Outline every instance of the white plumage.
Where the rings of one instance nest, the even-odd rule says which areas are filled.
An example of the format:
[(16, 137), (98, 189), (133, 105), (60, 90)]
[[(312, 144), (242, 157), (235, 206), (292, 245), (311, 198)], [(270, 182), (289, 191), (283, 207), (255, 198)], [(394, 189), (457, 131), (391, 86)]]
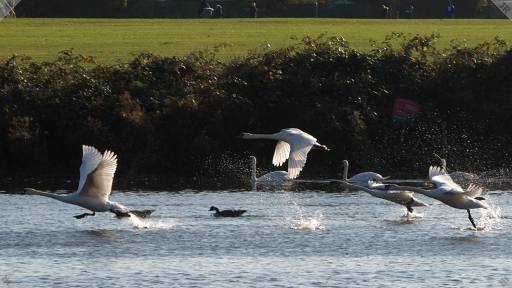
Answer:
[(250, 156), (251, 162), (251, 183), (254, 185), (258, 183), (260, 183), (264, 185), (281, 185), (285, 183), (286, 182), (290, 182), (291, 180), (288, 176), (288, 172), (286, 171), (273, 171), (265, 174), (259, 177), (258, 178), (256, 172), (257, 161), (256, 157), (252, 156)]
[(59, 195), (45, 192), (30, 188), (25, 188), (26, 194), (38, 195), (52, 198), (67, 203), (76, 205), (87, 209), (93, 211), (93, 214), (85, 213), (74, 217), (80, 219), (86, 216), (93, 216), (97, 212), (105, 212), (109, 211), (116, 214), (119, 217), (125, 217), (134, 214), (140, 217), (147, 217), (154, 211), (150, 210), (132, 210), (123, 205), (109, 200), (111, 192), (114, 175), (117, 167), (117, 156), (111, 151), (106, 151), (102, 154), (94, 147), (83, 145), (83, 150), (82, 163), (80, 167), (80, 176), (78, 188), (75, 192), (67, 195)]
[(290, 179), (295, 179), (300, 173), (305, 165), (307, 159), (307, 155), (312, 147), (318, 147), (328, 151), (329, 149), (324, 145), (319, 144), (316, 138), (296, 128), (287, 128), (273, 134), (258, 134), (242, 133), (242, 139), (268, 139), (277, 140), (278, 142), (275, 149), (273, 159), (273, 164), (276, 166), (281, 166), (288, 159), (288, 175)]
[(434, 166), (430, 166), (429, 171), (429, 180), (435, 185), (435, 189), (423, 189), (418, 187), (400, 186), (392, 184), (390, 186), (396, 189), (404, 189), (413, 191), (438, 200), (449, 206), (454, 208), (467, 210), (469, 219), (475, 229), (476, 226), (470, 212), (470, 209), (488, 208), (487, 204), (483, 202), (484, 198), (480, 196), (482, 192), (481, 188), (472, 184), (465, 190), (453, 181), (451, 177), (442, 168)]
[(373, 172), (365, 172), (359, 173), (347, 179), (348, 173), (349, 162), (346, 160), (343, 161), (344, 170), (343, 168), (343, 181), (338, 182), (346, 188), (361, 190), (366, 192), (373, 196), (405, 206), (408, 212), (413, 212), (413, 207), (429, 206), (427, 204), (414, 197), (414, 193), (410, 191), (394, 191), (392, 192), (388, 190), (386, 185), (374, 183), (374, 181), (383, 181), (389, 177), (384, 177), (380, 174)]

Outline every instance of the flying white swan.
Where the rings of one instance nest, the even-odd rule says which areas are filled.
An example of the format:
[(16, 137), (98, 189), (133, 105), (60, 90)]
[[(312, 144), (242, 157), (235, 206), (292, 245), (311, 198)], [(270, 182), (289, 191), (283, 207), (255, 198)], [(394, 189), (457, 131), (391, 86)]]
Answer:
[(118, 217), (128, 217), (132, 214), (144, 218), (150, 215), (155, 210), (134, 210), (115, 202), (109, 201), (113, 179), (117, 166), (117, 157), (113, 152), (106, 150), (103, 155), (93, 147), (83, 145), (83, 152), (82, 163), (80, 167), (80, 178), (77, 191), (66, 195), (61, 195), (49, 193), (30, 188), (25, 188), (26, 194), (43, 196), (51, 198), (67, 203), (76, 205), (92, 211), (93, 213), (84, 213), (73, 217), (80, 219), (89, 216), (94, 216), (96, 212), (112, 212)]
[(405, 206), (407, 209), (408, 213), (413, 213), (413, 207), (419, 207), (428, 206), (427, 204), (415, 198), (413, 192), (409, 191), (396, 191), (392, 192), (388, 190), (387, 184), (378, 184), (373, 181), (382, 181), (388, 178), (374, 172), (363, 172), (355, 175), (347, 180), (349, 163), (347, 160), (343, 160), (343, 181), (338, 182), (346, 188), (364, 191), (375, 197), (390, 201)]
[(312, 147), (317, 147), (329, 151), (327, 147), (318, 143), (316, 138), (296, 128), (287, 128), (273, 134), (260, 134), (242, 133), (241, 137), (244, 139), (270, 139), (278, 141), (275, 150), (272, 163), (276, 166), (281, 166), (288, 158), (288, 177), (291, 179), (295, 179), (302, 170), (305, 165), (308, 153)]
[(288, 176), (288, 172), (286, 171), (273, 171), (263, 175), (259, 177), (257, 177), (256, 170), (257, 162), (256, 157), (252, 156), (250, 156), (251, 162), (251, 181), (254, 185), (254, 183), (275, 184), (281, 184), (286, 181), (290, 181), (291, 180)]
[(471, 215), (470, 209), (488, 208), (487, 204), (483, 202), (484, 198), (480, 196), (482, 192), (482, 189), (472, 184), (464, 191), (459, 185), (454, 182), (450, 176), (446, 174), (442, 168), (434, 166), (430, 166), (429, 171), (429, 178), (435, 186), (435, 188), (430, 190), (417, 187), (400, 186), (393, 184), (387, 184), (389, 188), (398, 189), (410, 190), (438, 200), (449, 206), (454, 208), (467, 210), (469, 220), (474, 228), (477, 228)]

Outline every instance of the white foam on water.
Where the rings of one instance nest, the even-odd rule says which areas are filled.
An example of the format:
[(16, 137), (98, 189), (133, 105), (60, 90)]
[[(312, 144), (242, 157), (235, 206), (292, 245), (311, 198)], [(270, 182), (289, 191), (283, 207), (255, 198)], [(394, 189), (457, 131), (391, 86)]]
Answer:
[(482, 231), (493, 231), (502, 229), (501, 216), (501, 207), (498, 206), (490, 196), (491, 195), (485, 195), (485, 201), (489, 207), (488, 209), (478, 209), (480, 215), (479, 219), (477, 223), (477, 230)]
[(175, 222), (169, 219), (160, 219), (144, 218), (140, 218), (132, 214), (130, 215), (131, 216), (126, 218), (134, 228), (141, 229), (170, 229), (176, 226)]
[(312, 230), (312, 231), (325, 229), (325, 228), (321, 223), (321, 219), (316, 219), (312, 217), (306, 217), (308, 218), (303, 218), (296, 220), (293, 219), (289, 221), (290, 225), (290, 228), (297, 230)]
[[(469, 226), (463, 226), (465, 227), (457, 226), (452, 226), (451, 228), (456, 230), (463, 231), (475, 231), (490, 232), (500, 230), (502, 229), (501, 216), (501, 209), (492, 199), (489, 195), (485, 195), (485, 201), (489, 207), (488, 209), (472, 209), (472, 214), (475, 219), (476, 224), (476, 228), (472, 227), (468, 220)], [(475, 211), (478, 211), (480, 213), (480, 217), (475, 217)]]
[(321, 223), (324, 216), (320, 213), (316, 212), (314, 216), (310, 217), (305, 215), (303, 207), (295, 202), (293, 202), (296, 212), (292, 215), (285, 218), (284, 224), (292, 229), (299, 230), (311, 230), (313, 231), (326, 229)]
[(469, 222), (469, 226), (451, 226), (451, 229), (461, 231), (484, 231), (484, 232), (488, 231), (492, 231), (485, 227), (476, 226), (478, 227), (476, 228), (474, 228)]
[(423, 218), (425, 213), (415, 213), (417, 212), (408, 213), (407, 209), (404, 206), (403, 210), (403, 214), (400, 216), (400, 220), (397, 222), (400, 224), (412, 224), (416, 221), (415, 220)]
[(301, 195), (293, 192), (285, 191), (276, 191), (271, 195), (272, 199), (264, 198), (270, 196), (266, 193), (260, 193), (260, 201), (272, 208), (267, 210), (267, 217), (276, 217), (278, 225), (282, 227), (283, 226), (290, 229), (299, 230), (308, 230), (312, 231), (325, 229), (325, 227), (322, 223), (323, 216), (320, 212), (316, 212), (313, 214), (306, 212), (302, 203)]
[(403, 213), (400, 217), (403, 219), (409, 220), (411, 221), (416, 219), (420, 219), (424, 217), (425, 213), (421, 213), (417, 212), (408, 213), (407, 208), (404, 207), (402, 211), (403, 211)]

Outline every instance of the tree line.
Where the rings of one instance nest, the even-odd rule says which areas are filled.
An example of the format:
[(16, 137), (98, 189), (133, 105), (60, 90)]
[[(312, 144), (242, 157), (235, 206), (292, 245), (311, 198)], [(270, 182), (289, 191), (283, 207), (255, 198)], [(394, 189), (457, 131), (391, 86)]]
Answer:
[[(341, 168), (341, 159), (349, 159), (354, 172), (361, 169), (408, 174), (423, 174), (428, 164), (435, 163), (434, 152), (447, 159), (450, 167), (472, 171), (479, 171), (509, 166), (512, 149), (511, 111), (512, 107), (512, 50), (501, 38), (472, 47), (455, 43), (449, 49), (435, 49), (437, 35), (408, 37), (395, 33), (366, 53), (353, 49), (343, 38), (305, 37), (300, 44), (276, 50), (259, 50), (229, 62), (220, 62), (213, 51), (196, 52), (184, 57), (166, 57), (150, 54), (138, 54), (129, 63), (110, 65), (95, 63), (93, 58), (62, 50), (54, 61), (36, 62), (25, 56), (13, 56), (0, 62), (0, 177), (58, 174), (76, 174), (81, 157), (81, 144), (114, 150), (119, 156), (119, 174), (124, 175), (148, 174), (190, 178), (197, 177), (228, 178), (233, 181), (248, 175), (248, 155), (256, 155), (265, 169), (269, 170), (274, 143), (262, 141), (243, 141), (237, 137), (241, 132), (272, 133), (282, 128), (297, 127), (313, 135), (333, 150), (329, 152), (312, 151), (303, 175), (335, 175)], [(412, 100), (421, 108), (419, 114), (409, 119), (399, 119), (392, 113), (396, 98)]]

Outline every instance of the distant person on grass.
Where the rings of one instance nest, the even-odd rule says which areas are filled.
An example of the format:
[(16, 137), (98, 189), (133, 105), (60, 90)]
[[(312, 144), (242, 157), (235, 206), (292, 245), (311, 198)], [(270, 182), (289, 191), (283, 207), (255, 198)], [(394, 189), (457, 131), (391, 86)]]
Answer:
[(252, 18), (257, 18), (257, 9), (256, 2), (253, 2), (249, 10), (249, 16)]
[(203, 8), (202, 13), (200, 15), (201, 18), (211, 18), (213, 13), (214, 9), (210, 7), (210, 6), (207, 2), (207, 7)]
[(408, 6), (405, 10), (404, 13), (406, 17), (407, 18), (411, 19), (413, 18), (414, 8), (412, 1), (410, 1)]
[(382, 4), (381, 6), (384, 19), (390, 19), (391, 17), (390, 13), (390, 9), (386, 4)]
[(203, 12), (203, 9), (209, 7), (209, 5), (207, 1), (208, 0), (201, 0), (199, 9), (198, 10), (198, 15), (200, 18)]
[(450, 18), (455, 18), (455, 6), (450, 0), (448, 1), (447, 12), (447, 17)]
[(200, 5), (198, 12), (198, 16), (201, 18), (211, 18), (212, 14), (214, 10), (211, 7), (207, 0), (201, 0)]
[(214, 11), (213, 12), (213, 16), (211, 17), (216, 18), (222, 18), (223, 16), (223, 9), (221, 5), (217, 4), (215, 7)]

